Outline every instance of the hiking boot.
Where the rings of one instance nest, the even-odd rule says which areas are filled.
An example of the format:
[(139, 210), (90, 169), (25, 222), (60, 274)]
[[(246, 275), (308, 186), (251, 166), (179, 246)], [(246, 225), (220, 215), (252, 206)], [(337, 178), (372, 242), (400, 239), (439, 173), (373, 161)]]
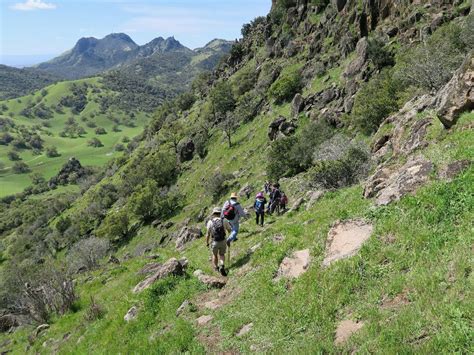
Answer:
[(225, 277), (227, 276), (227, 273), (224, 266), (221, 266), (219, 270), (220, 274)]

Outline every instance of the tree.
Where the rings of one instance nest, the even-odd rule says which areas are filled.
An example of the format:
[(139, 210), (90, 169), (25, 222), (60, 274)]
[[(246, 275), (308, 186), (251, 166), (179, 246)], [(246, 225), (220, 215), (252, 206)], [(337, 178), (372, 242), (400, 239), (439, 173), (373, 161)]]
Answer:
[(122, 239), (127, 236), (129, 230), (130, 222), (128, 214), (125, 208), (120, 210), (109, 213), (105, 218), (97, 232), (98, 236), (107, 238), (113, 241), (118, 241)]
[(36, 172), (30, 175), (30, 179), (32, 180), (33, 185), (38, 185), (44, 183), (45, 183), (45, 179), (40, 173)]
[(98, 148), (103, 146), (102, 142), (97, 138), (95, 137), (90, 140), (89, 140), (87, 144), (92, 147)]
[(50, 158), (58, 157), (61, 155), (58, 152), (57, 148), (55, 146), (51, 146), (46, 148), (46, 156)]
[(106, 132), (105, 128), (101, 127), (97, 127), (95, 130), (95, 134), (99, 135), (103, 135), (107, 134), (107, 130)]
[(13, 151), (9, 151), (7, 154), (8, 159), (11, 161), (17, 161), (21, 160), (21, 158), (19, 154), (17, 152)]
[(210, 98), (212, 107), (214, 114), (214, 118), (217, 120), (219, 114), (223, 117), (230, 111), (234, 110), (236, 102), (234, 98), (231, 84), (227, 81), (221, 81), (213, 88), (210, 94)]
[(192, 84), (192, 88), (195, 93), (201, 98), (205, 96), (208, 92), (208, 91), (210, 84), (211, 76), (210, 72), (202, 72), (197, 75)]
[(163, 141), (171, 146), (176, 155), (180, 154), (179, 153), (178, 149), (180, 141), (185, 137), (186, 133), (186, 129), (184, 125), (178, 120), (174, 121), (167, 121), (160, 132)]
[(227, 112), (224, 118), (219, 120), (219, 126), (222, 130), (227, 140), (229, 148), (233, 147), (232, 146), (232, 141), (231, 139), (233, 134), (237, 128), (239, 123), (237, 118), (235, 114), (232, 112)]
[(22, 162), (15, 162), (12, 168), (13, 172), (16, 174), (24, 174), (30, 172), (30, 168), (29, 167), (26, 163)]

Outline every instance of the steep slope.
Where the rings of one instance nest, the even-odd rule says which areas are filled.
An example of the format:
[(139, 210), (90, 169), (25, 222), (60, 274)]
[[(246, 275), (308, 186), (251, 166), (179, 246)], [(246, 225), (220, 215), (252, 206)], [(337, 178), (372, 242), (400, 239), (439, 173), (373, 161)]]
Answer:
[[(161, 106), (155, 113), (137, 149), (113, 162), (89, 189), (81, 194), (36, 196), (25, 201), (5, 201), (1, 207), (2, 257), (2, 319), (6, 329), (22, 323), (13, 333), (0, 336), (4, 349), (19, 352), (86, 352), (93, 348), (100, 352), (217, 353), (263, 352), (280, 353), (411, 353), (472, 353), (472, 221), (474, 216), (473, 111), (472, 83), (474, 70), (472, 33), (474, 21), (467, 2), (418, 6), (418, 2), (300, 1), (276, 1), (270, 14), (243, 27), (244, 38), (232, 48), (229, 58), (210, 76), (198, 77), (193, 86), (194, 103), (173, 100)], [(269, 216), (264, 228), (255, 225), (252, 217), (242, 224), (238, 242), (231, 246), (228, 279), (218, 278), (209, 261), (209, 252), (200, 233), (213, 206), (223, 204), (230, 191), (239, 191), (242, 205), (251, 211), (253, 196), (267, 179), (279, 180), (294, 207), (282, 215)], [(63, 301), (39, 315), (26, 291), (38, 289)], [(68, 304), (70, 292), (54, 293), (51, 280), (60, 280), (60, 285), (75, 285), (77, 299)], [(50, 326), (26, 326), (22, 317), (28, 315)]]

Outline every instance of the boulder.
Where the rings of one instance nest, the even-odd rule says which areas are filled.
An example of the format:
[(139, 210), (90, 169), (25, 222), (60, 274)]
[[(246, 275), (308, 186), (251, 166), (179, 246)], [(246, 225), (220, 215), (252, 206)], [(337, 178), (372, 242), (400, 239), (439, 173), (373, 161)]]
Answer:
[(187, 266), (187, 260), (183, 259), (178, 261), (176, 258), (171, 258), (164, 264), (155, 271), (152, 275), (148, 277), (144, 280), (137, 284), (133, 290), (134, 293), (138, 293), (148, 288), (155, 282), (160, 279), (164, 278), (171, 275), (180, 276), (184, 275), (184, 272)]
[(269, 125), (268, 136), (271, 141), (275, 140), (276, 139), (280, 136), (288, 136), (294, 133), (296, 129), (296, 125), (292, 122), (287, 121), (286, 117), (280, 116)]
[(119, 259), (113, 255), (110, 255), (108, 262), (110, 264), (115, 264), (119, 265), (120, 263)]
[(363, 68), (367, 61), (368, 55), (368, 42), (366, 37), (362, 37), (358, 42), (356, 48), (357, 57), (348, 65), (343, 75), (348, 78), (356, 76), (357, 74), (361, 72)]
[(138, 315), (138, 308), (135, 306), (134, 306), (130, 308), (124, 317), (124, 320), (127, 322), (129, 322), (136, 319)]
[(305, 201), (304, 197), (299, 197), (294, 203), (290, 210), (290, 212), (294, 211), (298, 211), (299, 210), (301, 206)]
[(180, 161), (181, 162), (189, 161), (193, 159), (195, 149), (195, 145), (193, 141), (191, 140), (187, 140), (180, 144), (178, 148)]
[(183, 250), (186, 244), (193, 240), (201, 238), (203, 234), (200, 228), (196, 227), (190, 227), (184, 226), (180, 231), (177, 236), (176, 244), (176, 248), (179, 250)]
[(240, 197), (244, 197), (249, 198), (251, 193), (252, 193), (253, 189), (253, 187), (248, 183), (246, 183), (239, 191), (238, 193)]
[(155, 273), (159, 270), (160, 270), (163, 265), (162, 263), (147, 263), (139, 272), (138, 270), (138, 274), (143, 275), (149, 275)]
[(198, 278), (198, 280), (210, 288), (223, 288), (226, 284), (226, 280), (223, 278), (212, 276), (207, 275), (205, 274), (200, 270), (196, 270), (193, 274), (194, 276)]
[(294, 117), (298, 116), (299, 113), (303, 110), (305, 102), (303, 96), (299, 93), (297, 93), (294, 97), (291, 104), (291, 115)]
[(2, 314), (4, 315), (0, 315), (0, 332), (6, 332), (15, 327), (19, 325), (17, 320), (15, 316), (11, 314)]
[(239, 331), (237, 334), (237, 337), (241, 337), (245, 335), (250, 332), (253, 327), (253, 323), (249, 323), (249, 324), (244, 325)]
[(314, 206), (314, 205), (324, 194), (324, 192), (319, 190), (315, 191), (310, 191), (307, 193), (307, 197), (308, 203), (307, 201), (306, 209), (309, 209)]
[(474, 109), (474, 52), (472, 52), (466, 59), (460, 69), (458, 69), (452, 79), (438, 92), (435, 104), (437, 108), (438, 117), (446, 128), (450, 128), (455, 125), (460, 115), (465, 112), (470, 111)]
[(393, 171), (386, 167), (380, 167), (368, 180), (365, 187), (364, 194), (365, 198), (376, 197), (375, 205), (386, 205), (393, 201), (396, 201), (408, 193), (414, 192), (417, 188), (425, 183), (428, 179), (433, 167), (432, 163), (421, 157), (411, 159), (400, 168)]

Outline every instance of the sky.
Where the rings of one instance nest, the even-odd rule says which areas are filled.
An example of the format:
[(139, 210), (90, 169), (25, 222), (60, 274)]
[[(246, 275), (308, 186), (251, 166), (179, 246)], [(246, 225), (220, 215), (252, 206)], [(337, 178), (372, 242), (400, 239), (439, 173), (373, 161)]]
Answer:
[(79, 38), (84, 37), (102, 38), (108, 34), (121, 32), (126, 33), (138, 44), (142, 45), (159, 36), (166, 37), (173, 36), (184, 45), (193, 49), (204, 45), (216, 37), (231, 40), (240, 37), (240, 30), (243, 24), (258, 16), (266, 16), (271, 6), (271, 0), (97, 0), (0, 0), (0, 63), (14, 66), (31, 65), (54, 57), (73, 47)]

